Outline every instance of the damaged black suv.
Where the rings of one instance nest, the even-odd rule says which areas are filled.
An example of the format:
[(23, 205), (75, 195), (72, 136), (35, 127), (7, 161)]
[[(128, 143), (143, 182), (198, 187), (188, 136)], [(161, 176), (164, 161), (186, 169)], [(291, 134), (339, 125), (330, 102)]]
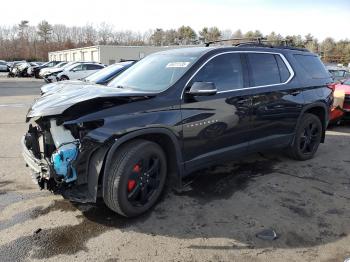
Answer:
[(29, 129), (23, 138), (23, 154), (27, 164), (33, 171), (40, 187), (59, 193), (71, 200), (82, 202), (95, 202), (98, 196), (102, 196), (107, 206), (119, 214), (130, 217), (143, 213), (156, 203), (166, 182), (178, 188), (185, 176), (196, 170), (250, 153), (273, 148), (287, 149), (292, 157), (299, 160), (305, 160), (313, 157), (320, 143), (324, 141), (329, 111), (333, 101), (333, 92), (328, 86), (332, 81), (320, 59), (309, 51), (285, 47), (238, 46), (234, 47), (200, 47), (171, 50), (149, 55), (117, 77), (107, 86), (83, 84), (41, 96), (28, 111), (27, 118)]

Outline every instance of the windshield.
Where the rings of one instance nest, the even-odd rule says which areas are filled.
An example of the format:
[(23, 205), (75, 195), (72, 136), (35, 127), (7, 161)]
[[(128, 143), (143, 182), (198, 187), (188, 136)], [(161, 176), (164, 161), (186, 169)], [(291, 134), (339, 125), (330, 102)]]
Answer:
[(70, 70), (80, 64), (76, 62), (70, 62), (60, 68), (65, 69), (63, 70), (68, 71)]
[(118, 72), (126, 66), (127, 65), (117, 64), (113, 64), (96, 72), (85, 78), (86, 81), (93, 82), (95, 83), (102, 80), (107, 77), (108, 78), (114, 74)]
[(61, 62), (59, 63), (54, 67), (59, 68), (60, 68), (66, 65), (68, 63), (66, 62)]
[(140, 91), (153, 92), (160, 92), (165, 90), (177, 81), (191, 66), (197, 58), (196, 56), (189, 56), (173, 54), (165, 54), (160, 53), (156, 54), (150, 55), (140, 61), (115, 78), (108, 86), (115, 87), (132, 89)]
[(343, 84), (348, 85), (350, 85), (350, 78), (345, 81), (344, 82)]
[(331, 74), (335, 77), (343, 77), (345, 75), (345, 71), (343, 70), (330, 70)]

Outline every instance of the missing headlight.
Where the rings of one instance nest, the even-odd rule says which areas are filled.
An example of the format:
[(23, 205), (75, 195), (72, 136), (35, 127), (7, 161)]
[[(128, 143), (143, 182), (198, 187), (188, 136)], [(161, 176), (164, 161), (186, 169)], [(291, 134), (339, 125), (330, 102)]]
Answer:
[(94, 121), (89, 121), (81, 123), (75, 124), (66, 124), (65, 127), (70, 130), (75, 139), (81, 139), (86, 136), (87, 133), (104, 125), (104, 120), (96, 120)]

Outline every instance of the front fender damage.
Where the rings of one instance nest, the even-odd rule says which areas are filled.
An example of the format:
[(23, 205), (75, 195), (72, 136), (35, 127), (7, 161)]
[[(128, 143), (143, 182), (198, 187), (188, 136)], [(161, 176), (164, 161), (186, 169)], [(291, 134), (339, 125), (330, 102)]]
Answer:
[(74, 88), (65, 88), (54, 93), (48, 93), (37, 99), (28, 111), (26, 120), (31, 123), (30, 127), (23, 140), (23, 154), (28, 165), (33, 171), (41, 189), (47, 189), (55, 193), (59, 193), (73, 201), (84, 202), (95, 202), (98, 194), (99, 176), (103, 169), (104, 160), (110, 146), (109, 141), (113, 139), (113, 130), (105, 127), (106, 111), (113, 109), (113, 116), (115, 116), (114, 108), (138, 101), (146, 100), (156, 95), (154, 94), (142, 93), (131, 90), (125, 90), (96, 85), (74, 85)]
[[(103, 166), (104, 158), (108, 149), (108, 145), (99, 143), (90, 139), (88, 135), (89, 132), (84, 125), (76, 126), (76, 130), (72, 132), (72, 126), (67, 127), (63, 124), (58, 125), (60, 121), (56, 119), (39, 119), (34, 126), (32, 123), (23, 140), (23, 154), (28, 166), (32, 169), (36, 179), (41, 189), (47, 189), (55, 193), (61, 194), (65, 197), (73, 201), (82, 202), (95, 202), (97, 197), (98, 188), (98, 178)], [(92, 128), (91, 122), (87, 127)]]

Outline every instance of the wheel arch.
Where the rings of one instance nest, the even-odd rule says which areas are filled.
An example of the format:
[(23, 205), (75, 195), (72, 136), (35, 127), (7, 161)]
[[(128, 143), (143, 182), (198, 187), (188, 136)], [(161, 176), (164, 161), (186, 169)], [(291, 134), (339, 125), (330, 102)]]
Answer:
[(107, 172), (108, 168), (111, 164), (112, 158), (115, 153), (122, 146), (136, 139), (143, 139), (154, 142), (161, 146), (165, 153), (167, 161), (168, 167), (168, 183), (175, 187), (181, 187), (181, 179), (183, 175), (184, 170), (182, 158), (181, 148), (177, 138), (173, 132), (166, 128), (146, 128), (141, 130), (135, 131), (115, 139), (115, 141), (109, 149), (106, 154), (104, 161), (103, 168), (99, 174), (98, 181), (99, 186), (102, 183), (103, 179)]
[(304, 107), (298, 119), (296, 129), (299, 124), (303, 115), (307, 113), (310, 113), (315, 115), (320, 118), (322, 125), (322, 129), (323, 129), (321, 141), (323, 143), (325, 140), (325, 133), (329, 120), (328, 111), (327, 107), (324, 103), (320, 102), (318, 102)]

